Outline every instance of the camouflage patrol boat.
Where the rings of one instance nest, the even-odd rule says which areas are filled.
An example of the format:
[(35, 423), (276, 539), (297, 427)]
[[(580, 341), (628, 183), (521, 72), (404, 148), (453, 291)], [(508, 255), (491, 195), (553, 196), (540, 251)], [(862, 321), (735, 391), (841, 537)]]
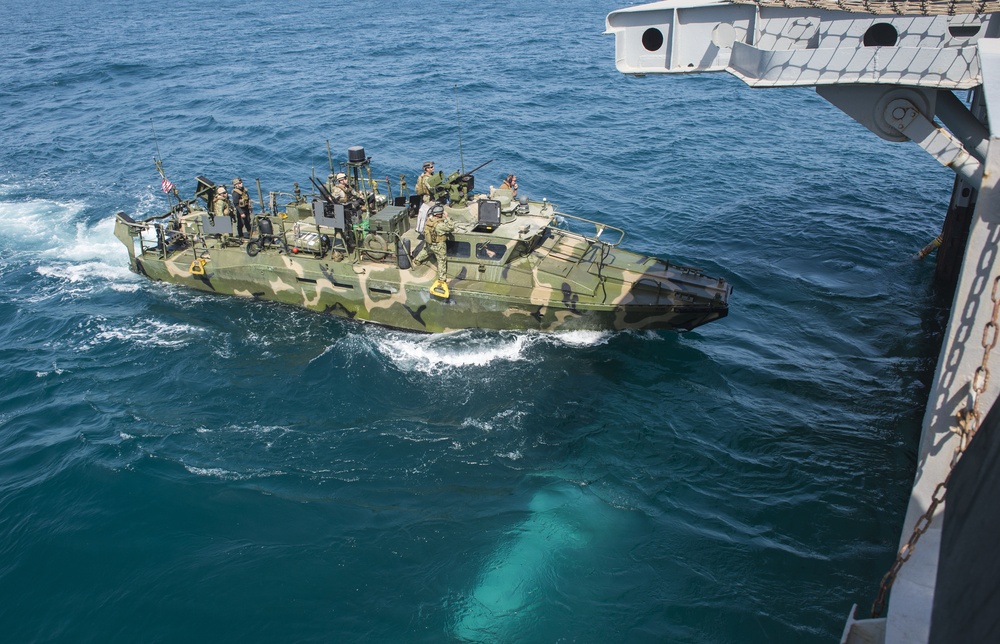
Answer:
[(562, 213), (551, 203), (515, 197), (509, 189), (475, 193), (473, 173), (434, 174), (427, 184), (436, 202), (443, 203), (456, 229), (447, 242), (448, 282), (433, 289), (437, 270), (431, 263), (416, 267), (411, 261), (423, 246), (424, 198), (410, 194), (401, 175), (398, 196), (393, 197), (388, 181), (372, 180), (370, 161), (361, 147), (351, 147), (344, 167), (356, 198), (346, 204), (336, 203), (329, 188), (312, 176), (313, 194), (270, 192), (264, 213), (255, 215), (254, 235), (247, 241), (235, 236), (232, 222), (212, 217), (215, 183), (199, 175), (194, 199), (182, 200), (174, 189), (175, 205), (166, 213), (140, 220), (118, 212), (113, 233), (128, 249), (131, 270), (146, 277), (210, 292), (282, 302), (359, 321), (422, 332), (442, 332), (470, 328), (554, 331), (568, 330), (691, 329), (727, 316), (731, 286), (723, 279), (705, 275), (700, 270), (618, 248), (625, 234), (618, 228)]

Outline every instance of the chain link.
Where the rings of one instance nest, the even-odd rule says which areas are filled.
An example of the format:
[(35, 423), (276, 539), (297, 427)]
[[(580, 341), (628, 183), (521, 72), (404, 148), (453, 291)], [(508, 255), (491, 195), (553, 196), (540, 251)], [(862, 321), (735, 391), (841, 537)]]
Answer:
[(935, 488), (927, 509), (921, 517), (917, 520), (910, 538), (900, 549), (894, 562), (882, 579), (877, 597), (872, 607), (871, 616), (875, 618), (880, 617), (884, 610), (888, 594), (903, 564), (910, 558), (917, 543), (930, 526), (937, 508), (944, 500), (948, 483), (954, 467), (965, 451), (978, 429), (981, 419), (980, 402), (989, 382), (990, 374), (988, 366), (991, 352), (996, 346), (1000, 337), (997, 323), (1000, 316), (1000, 274), (994, 279), (991, 295), (993, 307), (991, 320), (984, 326), (982, 341), (984, 352), (981, 364), (976, 370), (969, 385), (970, 392), (966, 406), (956, 414), (957, 427), (952, 429), (959, 437), (958, 443), (952, 456), (950, 468), (944, 479)]

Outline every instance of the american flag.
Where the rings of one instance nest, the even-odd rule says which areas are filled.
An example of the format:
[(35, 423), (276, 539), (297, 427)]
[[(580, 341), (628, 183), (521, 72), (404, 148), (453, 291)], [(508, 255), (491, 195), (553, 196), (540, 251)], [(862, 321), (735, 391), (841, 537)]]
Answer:
[(162, 188), (163, 192), (168, 193), (174, 189), (174, 184), (164, 177), (162, 181)]

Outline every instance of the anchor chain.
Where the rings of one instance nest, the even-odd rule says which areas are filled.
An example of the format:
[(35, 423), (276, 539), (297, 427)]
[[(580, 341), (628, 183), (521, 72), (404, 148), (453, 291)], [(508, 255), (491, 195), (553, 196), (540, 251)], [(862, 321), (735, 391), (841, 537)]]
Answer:
[(984, 326), (982, 340), (984, 352), (981, 365), (977, 367), (969, 386), (969, 393), (966, 404), (956, 415), (957, 426), (950, 430), (958, 434), (959, 440), (952, 457), (948, 472), (943, 480), (935, 488), (926, 512), (917, 520), (909, 540), (900, 549), (894, 562), (882, 579), (877, 597), (873, 604), (871, 614), (872, 618), (880, 617), (885, 607), (887, 596), (903, 564), (910, 558), (917, 543), (930, 526), (937, 507), (944, 501), (948, 483), (955, 466), (979, 428), (982, 418), (980, 404), (990, 378), (989, 361), (991, 353), (1000, 338), (1000, 328), (997, 321), (1000, 316), (1000, 274), (994, 280), (991, 295), (993, 307), (991, 319)]

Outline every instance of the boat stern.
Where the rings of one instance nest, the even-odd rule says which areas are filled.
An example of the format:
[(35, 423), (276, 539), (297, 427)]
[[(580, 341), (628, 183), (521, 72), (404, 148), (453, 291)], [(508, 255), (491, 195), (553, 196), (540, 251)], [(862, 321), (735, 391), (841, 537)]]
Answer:
[(145, 225), (132, 219), (129, 215), (123, 212), (119, 212), (115, 214), (114, 236), (118, 239), (125, 245), (129, 255), (129, 265), (131, 270), (136, 271), (136, 239)]

